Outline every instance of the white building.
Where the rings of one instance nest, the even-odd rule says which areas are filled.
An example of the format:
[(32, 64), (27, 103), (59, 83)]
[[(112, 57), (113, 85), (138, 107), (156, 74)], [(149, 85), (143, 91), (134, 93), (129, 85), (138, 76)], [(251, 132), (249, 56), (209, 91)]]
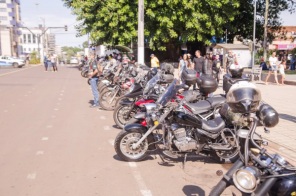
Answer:
[(42, 60), (45, 55), (56, 53), (55, 52), (55, 35), (50, 33), (50, 29), (48, 30), (44, 33), (44, 28), (43, 30), (41, 26), (40, 28), (22, 28), (21, 32), (22, 34), (20, 40), (22, 48), (21, 52), (24, 56), (28, 54), (30, 54), (35, 51), (37, 52), (38, 56), (40, 55)]
[(19, 38), (21, 34), (20, 30), (19, 32), (19, 27), (21, 26), (20, 7), (20, 0), (0, 0), (0, 55), (15, 56), (19, 56), (21, 48), (19, 42)]

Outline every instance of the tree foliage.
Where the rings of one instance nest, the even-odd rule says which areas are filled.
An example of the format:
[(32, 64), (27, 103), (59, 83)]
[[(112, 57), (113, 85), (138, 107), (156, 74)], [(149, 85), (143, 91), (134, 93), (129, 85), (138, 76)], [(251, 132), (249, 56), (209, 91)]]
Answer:
[(66, 58), (69, 59), (72, 57), (77, 55), (77, 51), (78, 52), (82, 51), (82, 49), (78, 47), (73, 47), (63, 46), (62, 48), (62, 52), (65, 52), (66, 54)]
[[(229, 21), (233, 21), (238, 13), (236, 10), (239, 6), (239, 0), (203, 0), (199, 1), (189, 0), (150, 0), (145, 2), (145, 40), (149, 45), (153, 49), (165, 50), (165, 44), (174, 42), (201, 41), (208, 43), (211, 36), (223, 35), (223, 28)], [(114, 44), (128, 44), (133, 39), (137, 39), (137, 22), (138, 2), (127, 0), (63, 0), (67, 6), (73, 10), (73, 13), (77, 15), (77, 19), (82, 23), (76, 27), (81, 35), (89, 33), (92, 41), (99, 44), (103, 43)]]
[[(225, 35), (225, 29), (228, 29), (230, 42), (236, 34), (246, 38), (252, 38), (253, 24), (253, 0), (170, 0), (145, 0), (145, 42), (148, 43), (151, 49), (165, 50), (167, 44), (197, 41), (209, 44), (211, 36), (222, 37)], [(80, 35), (90, 34), (91, 41), (96, 44), (101, 44), (105, 43), (114, 45), (119, 44), (128, 45), (132, 40), (136, 41), (137, 37), (137, 22), (138, 2), (129, 0), (63, 0), (66, 6), (72, 9), (73, 12), (81, 23), (76, 27)], [(277, 29), (281, 23), (279, 16), (280, 12), (288, 9), (293, 12), (295, 6), (292, 0), (270, 0), (269, 17), (268, 25), (274, 29)], [(265, 6), (265, 0), (257, 0), (257, 35), (260, 40), (263, 35), (263, 29)]]

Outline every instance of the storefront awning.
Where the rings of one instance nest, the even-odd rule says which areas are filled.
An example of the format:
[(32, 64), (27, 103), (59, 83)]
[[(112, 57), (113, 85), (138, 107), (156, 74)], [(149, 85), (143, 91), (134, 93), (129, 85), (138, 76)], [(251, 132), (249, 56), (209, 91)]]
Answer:
[(276, 49), (279, 50), (291, 50), (295, 48), (296, 48), (296, 44), (274, 44), (276, 45)]

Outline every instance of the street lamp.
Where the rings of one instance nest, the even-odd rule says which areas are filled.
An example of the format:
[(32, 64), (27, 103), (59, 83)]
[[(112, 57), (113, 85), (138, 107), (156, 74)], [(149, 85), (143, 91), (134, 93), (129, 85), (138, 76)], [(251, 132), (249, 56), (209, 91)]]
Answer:
[(256, 4), (257, 0), (254, 0), (254, 20), (253, 33), (253, 37), (252, 52), (252, 68), (254, 67), (255, 63), (255, 49), (256, 37), (255, 39), (256, 31)]

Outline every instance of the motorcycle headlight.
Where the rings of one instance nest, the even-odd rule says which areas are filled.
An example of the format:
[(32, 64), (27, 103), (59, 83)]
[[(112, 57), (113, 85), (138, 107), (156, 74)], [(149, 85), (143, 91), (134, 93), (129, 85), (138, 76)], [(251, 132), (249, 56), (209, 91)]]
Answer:
[(233, 181), (236, 187), (241, 191), (245, 193), (252, 193), (256, 188), (259, 181), (259, 171), (254, 167), (245, 167), (236, 171), (233, 175)]

